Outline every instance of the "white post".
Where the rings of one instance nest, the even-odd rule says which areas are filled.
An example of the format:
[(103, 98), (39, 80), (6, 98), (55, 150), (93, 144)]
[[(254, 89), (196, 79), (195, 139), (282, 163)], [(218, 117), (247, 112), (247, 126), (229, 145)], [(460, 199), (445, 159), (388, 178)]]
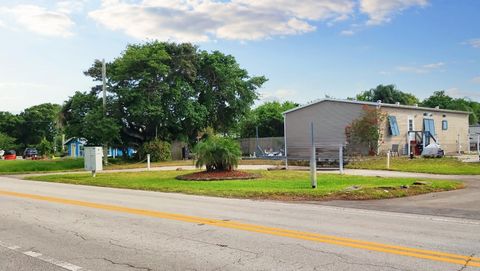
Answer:
[(478, 135), (477, 136), (477, 153), (479, 157), (479, 161), (480, 159), (480, 134)]
[(387, 151), (387, 164), (386, 165), (387, 169), (390, 169), (390, 162), (391, 152), (389, 151)]
[(422, 139), (423, 143), (422, 141), (423, 149), (425, 149), (426, 145), (426, 137), (424, 132), (422, 136)]
[(459, 156), (461, 153), (460, 137), (460, 134), (457, 134), (457, 152)]
[(343, 145), (340, 145), (339, 148), (339, 170), (340, 174), (344, 174), (344, 170), (343, 157)]
[(408, 145), (407, 149), (408, 147), (407, 151), (407, 155), (410, 156), (411, 152), (411, 144), (410, 135), (410, 131), (408, 131), (407, 134), (407, 147)]
[(288, 162), (287, 145), (287, 137), (286, 116), (284, 113), (283, 117), (284, 123), (284, 147), (285, 163), (285, 169), (288, 170)]
[(310, 168), (311, 172), (311, 182), (312, 188), (316, 188), (317, 186), (317, 182), (316, 163), (316, 152), (314, 136), (314, 125), (312, 121), (311, 123), (311, 145), (312, 143), (311, 150)]
[(147, 154), (147, 170), (150, 170), (151, 169), (150, 158), (150, 154)]

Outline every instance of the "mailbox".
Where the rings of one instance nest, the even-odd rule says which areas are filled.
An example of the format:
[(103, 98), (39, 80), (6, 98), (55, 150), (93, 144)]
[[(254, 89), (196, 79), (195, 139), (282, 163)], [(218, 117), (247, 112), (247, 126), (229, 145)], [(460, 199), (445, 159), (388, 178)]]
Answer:
[(103, 159), (103, 151), (102, 147), (85, 147), (84, 150), (84, 162), (85, 170), (90, 171), (95, 175), (96, 172), (99, 171), (103, 170), (102, 157)]

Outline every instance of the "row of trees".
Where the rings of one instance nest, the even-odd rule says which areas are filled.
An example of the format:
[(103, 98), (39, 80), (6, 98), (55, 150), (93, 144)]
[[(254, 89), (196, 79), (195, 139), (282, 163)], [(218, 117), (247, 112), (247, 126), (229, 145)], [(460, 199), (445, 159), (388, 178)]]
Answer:
[[(160, 42), (151, 42), (139, 45), (129, 45), (121, 55), (112, 62), (106, 63), (107, 73), (106, 79), (108, 92), (105, 110), (102, 105), (101, 92), (101, 85), (94, 86), (90, 92), (77, 92), (66, 102), (61, 111), (66, 134), (70, 136), (83, 136), (92, 144), (102, 144), (106, 143), (110, 145), (138, 147), (155, 139), (167, 141), (180, 140), (188, 142), (196, 142), (199, 132), (209, 127), (220, 133), (227, 134), (237, 129), (239, 123), (246, 115), (258, 96), (257, 90), (268, 80), (262, 76), (250, 76), (246, 70), (241, 68), (234, 57), (217, 51), (211, 52), (202, 51), (190, 44), (180, 44)], [(102, 81), (102, 63), (98, 60), (84, 73), (98, 82)]]
[[(106, 63), (107, 73), (106, 82), (108, 91), (104, 108), (102, 98), (102, 63), (97, 59), (84, 74), (98, 83), (90, 91), (74, 93), (62, 106), (54, 104), (44, 104), (25, 109), (22, 113), (16, 115), (6, 112), (0, 112), (0, 149), (23, 148), (30, 146), (36, 146), (50, 152), (55, 149), (60, 150), (62, 133), (69, 137), (85, 137), (89, 144), (141, 148), (145, 143), (155, 141), (153, 145), (165, 147), (158, 140), (168, 142), (179, 140), (192, 143), (196, 142), (202, 131), (209, 127), (221, 134), (239, 137), (255, 137), (257, 128), (259, 137), (283, 136), (283, 112), (299, 105), (293, 102), (268, 102), (255, 108), (251, 109), (258, 96), (257, 90), (268, 80), (262, 76), (252, 76), (238, 64), (234, 57), (217, 51), (206, 52), (193, 45), (162, 42), (151, 42), (137, 45), (129, 45), (121, 55), (110, 63)], [(423, 101), (411, 94), (397, 89), (394, 85), (380, 85), (375, 88), (359, 93), (354, 99), (375, 102), (380, 99), (385, 103), (417, 104), (428, 107), (440, 106), (441, 108), (471, 111), (470, 123), (478, 123), (480, 115), (480, 103), (469, 100), (449, 97), (444, 91), (438, 91)]]
[(430, 96), (422, 101), (412, 94), (398, 90), (395, 85), (380, 85), (375, 88), (362, 92), (355, 97), (356, 100), (365, 101), (376, 102), (380, 100), (384, 103), (394, 103), (398, 102), (403, 105), (412, 105), (417, 104), (420, 106), (429, 107), (433, 108), (437, 106), (443, 109), (447, 109), (465, 111), (471, 112), (470, 119), (469, 118), (470, 124), (477, 124), (480, 120), (480, 103), (466, 98), (453, 98), (447, 95), (446, 91), (436, 91)]
[(21, 150), (27, 147), (36, 147), (44, 154), (49, 154), (54, 152), (54, 150), (60, 150), (62, 138), (62, 128), (60, 116), (61, 106), (57, 104), (45, 103), (28, 108), (19, 114), (14, 114), (7, 112), (0, 112), (0, 149), (12, 149)]

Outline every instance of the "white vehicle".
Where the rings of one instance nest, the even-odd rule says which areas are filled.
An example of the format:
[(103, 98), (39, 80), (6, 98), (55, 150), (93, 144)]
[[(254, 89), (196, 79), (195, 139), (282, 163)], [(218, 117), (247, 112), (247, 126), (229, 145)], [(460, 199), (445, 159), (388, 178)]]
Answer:
[(429, 157), (433, 158), (442, 157), (444, 156), (444, 152), (440, 145), (436, 143), (431, 143), (423, 149), (422, 153), (422, 157)]
[(3, 157), (5, 153), (5, 151), (4, 150), (0, 150), (0, 159), (3, 159)]

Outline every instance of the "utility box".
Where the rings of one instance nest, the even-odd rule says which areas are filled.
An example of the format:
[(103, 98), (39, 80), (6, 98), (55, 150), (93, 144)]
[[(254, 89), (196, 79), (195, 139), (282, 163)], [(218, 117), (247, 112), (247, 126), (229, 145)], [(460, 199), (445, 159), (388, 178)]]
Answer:
[(102, 159), (103, 157), (103, 148), (101, 147), (85, 147), (84, 150), (84, 162), (85, 170), (90, 171), (94, 174), (94, 176), (97, 171), (102, 171), (103, 169)]

